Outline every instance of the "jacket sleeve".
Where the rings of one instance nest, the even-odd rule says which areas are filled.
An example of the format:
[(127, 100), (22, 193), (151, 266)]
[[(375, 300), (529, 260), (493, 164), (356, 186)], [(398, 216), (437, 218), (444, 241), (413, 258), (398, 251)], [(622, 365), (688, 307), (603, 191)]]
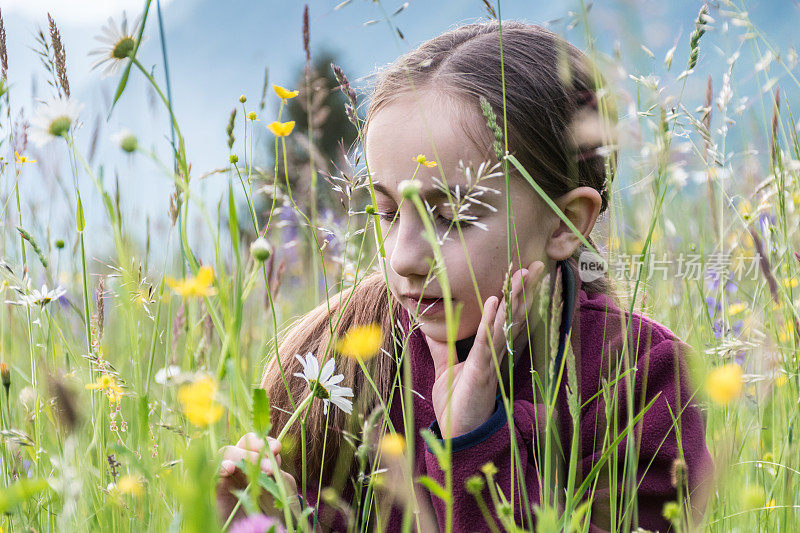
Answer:
[[(656, 345), (643, 357), (639, 358), (634, 386), (634, 417), (650, 402), (654, 403), (631, 432), (638, 449), (636, 480), (638, 526), (648, 530), (666, 532), (671, 527), (663, 515), (664, 504), (678, 499), (678, 485), (682, 486), (684, 497), (688, 494), (695, 518), (699, 518), (705, 507), (713, 464), (705, 440), (705, 425), (699, 408), (692, 397), (693, 391), (689, 384), (688, 370), (683, 355), (689, 348), (676, 339), (664, 339)], [(618, 444), (616, 456), (612, 455), (618, 478), (617, 487), (611, 487), (608, 464), (601, 469), (596, 489), (592, 495), (592, 532), (609, 530), (611, 521), (610, 502), (611, 490), (617, 492), (617, 502), (630, 502), (630, 494), (622, 494), (622, 474), (626, 460), (627, 436)], [(583, 413), (581, 424), (582, 448), (588, 452), (581, 458), (581, 471), (586, 475), (605, 452), (600, 446), (606, 426), (606, 405), (602, 397), (598, 397)], [(620, 392), (616, 397), (619, 409), (616, 426), (620, 435), (628, 425), (624, 384), (620, 386)], [(621, 527), (618, 512), (617, 527)], [(678, 447), (678, 433), (682, 443)]]
[[(705, 442), (705, 427), (699, 407), (693, 400), (683, 353), (687, 346), (674, 339), (666, 339), (655, 346), (639, 361), (634, 387), (634, 415), (652, 400), (656, 400), (633, 430), (638, 448), (637, 475), (637, 517), (639, 526), (652, 531), (669, 531), (669, 524), (662, 515), (664, 504), (677, 499), (677, 486), (682, 476), (685, 481), (684, 494), (688, 494), (696, 518), (704, 511), (713, 464)], [(453, 523), (455, 531), (485, 531), (489, 529), (473, 495), (465, 489), (465, 480), (481, 472), (482, 465), (492, 462), (497, 470), (494, 480), (505, 496), (511, 500), (511, 439), (505, 409), (500, 405), (483, 425), (468, 433), (452, 439)], [(540, 502), (540, 488), (534, 440), (543, 434), (545, 423), (544, 406), (518, 399), (513, 405), (514, 433), (525, 483), (514, 477), (514, 519), (517, 524), (525, 524), (527, 514), (524, 510), (521, 489), (525, 487), (528, 503), (532, 506)], [(610, 529), (611, 490), (616, 493), (617, 501), (630, 501), (630, 496), (621, 493), (624, 489), (622, 484), (611, 487), (609, 468), (615, 468), (621, 478), (626, 459), (627, 438), (623, 438), (611, 460), (617, 464), (603, 466), (598, 474), (599, 480), (590, 496), (593, 500), (590, 531), (596, 533)], [(579, 471), (586, 476), (605, 453), (605, 403), (600, 395), (581, 413)], [(433, 452), (428, 448), (425, 455), (427, 474), (444, 487), (445, 474)], [(625, 389), (621, 387), (617, 400), (620, 410), (617, 426), (620, 432), (628, 426)], [(446, 520), (446, 502), (433, 496), (433, 504), (441, 530)], [(499, 525), (487, 486), (482, 495), (493, 520)], [(438, 423), (434, 422), (430, 429), (439, 437)], [(681, 437), (680, 448), (677, 439), (678, 431)], [(673, 416), (679, 421), (673, 424)]]
[[(477, 474), (483, 476), (481, 467), (491, 462), (496, 468), (493, 480), (508, 500), (512, 498), (511, 476), (512, 450), (510, 428), (504, 406), (498, 400), (494, 414), (482, 425), (470, 432), (451, 439), (452, 453), (451, 459), (452, 471), (453, 531), (489, 531), (490, 527), (480, 509), (475, 495), (467, 491), (465, 484), (470, 477)], [(531, 505), (539, 502), (539, 481), (533, 453), (534, 435), (544, 427), (544, 407), (524, 400), (516, 400), (513, 405), (513, 430), (519, 455), (518, 460), (525, 478), (523, 483), (515, 474), (514, 483), (515, 523), (524, 524), (526, 514), (523, 505), (523, 495)], [(435, 454), (427, 447), (425, 456), (427, 475), (445, 487), (445, 475)], [(444, 501), (434, 496), (433, 505), (441, 531), (446, 521), (447, 506)], [(486, 485), (481, 493), (491, 518), (500, 530), (504, 530), (497, 518), (489, 489)], [(429, 427), (437, 437), (441, 437), (437, 421)], [(440, 439), (440, 445), (445, 446), (445, 441)], [(527, 494), (521, 493), (523, 486)]]

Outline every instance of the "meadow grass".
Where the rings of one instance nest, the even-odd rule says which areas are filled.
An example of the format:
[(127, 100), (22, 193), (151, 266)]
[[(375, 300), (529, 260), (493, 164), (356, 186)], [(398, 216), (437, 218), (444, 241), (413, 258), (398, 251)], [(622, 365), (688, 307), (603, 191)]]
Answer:
[[(304, 168), (292, 168), (292, 128), (285, 115), (292, 88), (314, 110), (307, 85), (279, 90), (277, 116), (242, 97), (227, 127), (230, 158), (219, 177), (228, 186), (221, 198), (203, 198), (187, 157), (183, 131), (172, 110), (172, 96), (135, 56), (143, 35), (159, 29), (154, 7), (147, 1), (140, 25), (129, 25), (108, 49), (106, 63), (119, 81), (112, 106), (120, 105), (130, 76), (144, 76), (170, 117), (171, 157), (164, 161), (139, 146), (133, 133), (116, 139), (123, 151), (154, 160), (174, 187), (164, 233), (143, 236), (128, 224), (118, 195), (102, 178), (104, 164), (86, 157), (75, 126), (81, 111), (71, 100), (63, 43), (54, 20), (36, 38), (54, 100), (29, 123), (10, 124), (21, 108), (6, 78), (5, 30), (1, 27), (3, 137), (2, 141), (3, 301), (0, 306), (1, 414), (0, 531), (143, 530), (211, 531), (232, 526), (217, 511), (214, 496), (221, 448), (248, 432), (283, 436), (287, 428), (270, 428), (270, 399), (258, 389), (264, 365), (277, 353), (277, 342), (286, 323), (377, 268), (376, 255), (384, 253), (367, 163), (357, 150), (349, 155), (351, 165), (325, 182), (318, 179), (313, 149)], [(724, 1), (699, 13), (687, 49), (670, 49), (659, 68), (680, 73), (668, 88), (652, 74), (622, 71), (617, 58), (589, 46), (586, 51), (603, 68), (619, 112), (618, 167), (609, 213), (597, 231), (598, 252), (607, 259), (616, 294), (624, 306), (666, 324), (694, 349), (689, 362), (707, 427), (707, 439), (716, 467), (706, 511), (701, 518), (685, 511), (688, 498), (679, 462), (675, 464), (679, 498), (664, 507), (676, 531), (792, 530), (800, 507), (800, 447), (797, 442), (800, 386), (800, 285), (800, 147), (794, 113), (778, 82), (797, 88), (793, 51), (780, 53), (750, 20), (742, 4)], [(576, 480), (573, 454), (558, 455), (551, 437), (537, 443), (545, 498), (534, 511), (541, 531), (586, 531), (593, 491), (602, 478), (626, 487), (611, 503), (612, 530), (627, 531), (636, 526), (636, 447), (630, 444), (621, 458), (615, 444), (628, 435), (648, 406), (618, 405), (616, 392), (638, 369), (622, 369), (602, 387), (609, 416), (623, 411), (628, 421), (605, 431), (608, 453), (590, 476)], [(31, 179), (36, 151), (27, 138), (55, 144), (69, 163), (73, 228), (44, 227), (20, 194), (19, 181)], [(363, 419), (363, 433), (346, 436), (363, 474), (357, 488), (365, 503), (352, 503), (351, 530), (387, 521), (374, 497), (386, 490), (374, 453), (402, 458), (404, 442), (375, 438), (375, 428), (386, 428), (384, 414)], [(706, 94), (688, 94), (686, 81), (703, 78), (703, 34), (725, 28), (733, 44), (723, 78), (708, 81)], [(288, 529), (311, 530), (310, 513), (292, 514), (282, 480), (261, 476), (242, 494), (241, 506), (255, 513), (260, 491), (273, 493)], [(759, 57), (755, 86), (739, 87), (734, 67), (745, 50)], [(503, 117), (487, 113), (488, 126), (498, 132), (499, 172), (526, 171), (501, 146)], [(256, 165), (258, 120), (274, 137), (272, 170)], [(92, 231), (104, 231), (114, 245), (100, 261), (90, 261), (85, 247)], [(531, 529), (509, 520), (504, 496), (492, 489), (492, 501), (475, 500), (484, 512), (494, 506), (507, 530)], [(341, 69), (335, 73), (347, 97), (348, 115), (360, 135), (363, 124), (355, 94)], [(439, 243), (425, 206), (411, 186), (402, 194), (418, 208), (436, 257)], [(416, 486), (451, 501), (452, 478), (443, 487), (424, 477)], [(590, 12), (582, 2), (572, 17), (593, 44)], [(324, 220), (316, 202), (321, 195), (341, 201), (341, 208)], [(558, 376), (575, 385), (575, 358), (568, 354)], [(556, 386), (549, 374), (533, 377), (544, 400)], [(429, 524), (408, 505), (404, 524), (408, 529)], [(300, 425), (313, 397), (293, 398)], [(472, 487), (492, 486), (492, 466), (487, 465)], [(560, 315), (558, 295), (544, 305), (553, 323)], [(449, 473), (449, 445), (434, 450)], [(313, 112), (309, 112), (306, 147), (314, 144)], [(583, 398), (569, 396), (570, 412), (577, 418)], [(104, 220), (103, 230), (86, 225), (87, 213)], [(81, 194), (93, 188), (102, 201), (86, 204)], [(380, 6), (393, 35), (401, 35), (392, 16)], [(304, 443), (285, 442), (286, 454), (299, 453)], [(501, 17), (501, 6), (486, 4), (489, 17)], [(318, 479), (304, 469), (298, 487)], [(454, 333), (456, 310), (447, 305), (448, 320)], [(446, 295), (446, 271), (434, 269)], [(749, 143), (740, 143), (740, 128), (748, 128)], [(408, 365), (398, 371), (399, 380), (409, 380)], [(408, 474), (408, 458), (394, 465)], [(760, 125), (755, 137), (748, 120)], [(304, 41), (309, 61), (307, 21)], [(301, 197), (291, 184), (303, 184)]]

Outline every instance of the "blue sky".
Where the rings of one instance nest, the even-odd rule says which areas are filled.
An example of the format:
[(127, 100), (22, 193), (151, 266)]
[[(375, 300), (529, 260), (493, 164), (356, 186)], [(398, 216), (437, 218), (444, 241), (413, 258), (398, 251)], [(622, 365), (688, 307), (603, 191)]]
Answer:
[[(161, 2), (176, 114), (187, 141), (187, 152), (195, 176), (228, 163), (225, 128), (231, 108), (238, 105), (238, 95), (247, 94), (254, 106), (260, 97), (265, 66), (269, 68), (271, 82), (289, 86), (304, 59), (300, 28), (303, 2), (266, 0), (171, 0)], [(125, 127), (139, 135), (141, 145), (152, 147), (167, 161), (169, 128), (166, 113), (156, 104), (141, 75), (134, 73), (124, 95), (107, 124), (104, 120), (118, 77), (102, 79), (99, 71), (91, 71), (88, 52), (99, 44), (93, 39), (107, 16), (118, 18), (124, 8), (131, 18), (141, 10), (142, 0), (4, 0), (2, 8), (9, 45), (9, 75), (14, 113), (23, 105), (27, 117), (35, 107), (33, 86), (39, 98), (49, 96), (45, 73), (32, 49), (37, 25), (47, 28), (47, 12), (53, 13), (66, 45), (68, 70), (73, 96), (85, 105), (78, 140), (86, 148), (98, 116), (101, 120), (100, 147), (96, 161), (103, 161), (105, 178), (119, 174), (123, 199), (135, 225), (143, 222), (146, 213), (164, 219), (171, 187), (168, 178), (143, 156), (125, 157), (111, 143), (110, 135)], [(365, 25), (369, 20), (383, 20), (383, 9), (390, 14), (404, 1), (377, 3), (370, 0), (354, 0), (340, 9), (334, 9), (338, 2), (310, 1), (312, 55), (326, 49), (334, 53), (352, 80), (361, 78), (422, 41), (458, 24), (483, 19), (485, 12), (481, 0), (412, 0), (404, 11), (391, 19), (405, 34), (405, 42), (399, 42), (384, 22)], [(694, 1), (598, 0), (589, 14), (599, 49), (608, 54), (618, 47), (628, 72), (655, 73), (672, 81), (686, 61), (689, 37), (700, 3)], [(62, 193), (51, 176), (53, 168), (65, 173), (62, 145), (32, 153), (46, 163), (25, 171), (31, 178), (24, 185), (32, 198), (39, 198), (42, 227), (68, 213), (71, 199)], [(569, 12), (579, 9), (577, 1), (553, 0), (547, 2), (512, 0), (502, 2), (502, 17), (547, 24), (581, 47), (585, 47), (582, 25), (568, 31)], [(791, 45), (800, 12), (794, 1), (747, 2), (749, 15), (782, 51)], [(706, 75), (713, 74), (718, 88), (723, 70), (727, 44), (715, 27), (703, 43), (699, 68), (703, 75), (690, 78), (686, 94), (702, 96)], [(163, 70), (155, 9), (151, 10), (140, 58), (163, 81)], [(225, 182), (224, 174), (205, 179), (201, 187), (213, 204)], [(663, 74), (662, 58), (677, 40), (678, 44), (672, 73)], [(753, 60), (744, 58), (736, 73), (744, 80), (752, 77)], [(260, 127), (274, 118), (278, 101), (272, 93)], [(655, 56), (653, 61), (639, 45), (644, 43)], [(92, 190), (85, 176), (81, 178), (84, 190)]]

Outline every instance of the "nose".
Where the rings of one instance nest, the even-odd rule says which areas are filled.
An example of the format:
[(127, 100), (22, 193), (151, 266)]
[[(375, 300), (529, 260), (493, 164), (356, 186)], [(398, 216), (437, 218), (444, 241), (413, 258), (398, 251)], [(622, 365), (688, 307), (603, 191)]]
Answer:
[(433, 251), (424, 234), (424, 226), (416, 213), (404, 213), (395, 223), (394, 234), (394, 245), (391, 249), (390, 266), (397, 275), (404, 277), (412, 277), (417, 276), (426, 277), (430, 269), (434, 259)]

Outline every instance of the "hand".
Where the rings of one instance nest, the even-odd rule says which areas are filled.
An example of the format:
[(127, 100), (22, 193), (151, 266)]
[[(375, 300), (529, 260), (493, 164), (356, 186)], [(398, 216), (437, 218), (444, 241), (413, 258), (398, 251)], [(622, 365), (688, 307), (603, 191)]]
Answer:
[[(261, 452), (267, 442), (279, 468), (281, 464), (280, 450), (281, 446), (280, 442), (276, 439), (268, 437), (266, 442), (254, 433), (248, 433), (241, 438), (235, 446), (226, 446), (221, 449), (222, 459), (220, 470), (220, 477), (217, 487), (217, 506), (223, 521), (227, 520), (239, 500), (232, 491), (237, 490), (244, 490), (248, 484), (247, 476), (236, 464), (242, 460), (253, 463), (260, 460), (260, 469), (268, 475), (273, 475), (273, 465), (266, 451)], [(276, 474), (282, 476), (290, 507), (299, 513), (300, 507), (296, 482), (293, 476), (279, 469)], [(262, 490), (260, 495), (259, 506), (266, 516), (279, 516), (281, 512), (276, 509), (272, 496), (267, 492)], [(240, 506), (236, 513), (235, 520), (245, 515), (244, 509)]]
[[(436, 377), (432, 392), (432, 401), (442, 437), (450, 438), (464, 434), (477, 428), (487, 420), (494, 411), (498, 380), (487, 330), (491, 331), (491, 342), (500, 363), (506, 355), (506, 343), (503, 331), (505, 319), (505, 297), (502, 301), (496, 296), (491, 296), (485, 301), (483, 312), (474, 343), (465, 361), (457, 363), (448, 368), (448, 352), (447, 343), (434, 340), (425, 335), (433, 359)], [(544, 271), (544, 263), (536, 261), (527, 269), (516, 270), (511, 279), (512, 327), (511, 336), (514, 340), (513, 347), (523, 349), (527, 342), (527, 335), (520, 335), (526, 326), (525, 315), (533, 305), (535, 289)], [(525, 302), (522, 301), (524, 284)], [(452, 380), (452, 389), (447, 389)]]

